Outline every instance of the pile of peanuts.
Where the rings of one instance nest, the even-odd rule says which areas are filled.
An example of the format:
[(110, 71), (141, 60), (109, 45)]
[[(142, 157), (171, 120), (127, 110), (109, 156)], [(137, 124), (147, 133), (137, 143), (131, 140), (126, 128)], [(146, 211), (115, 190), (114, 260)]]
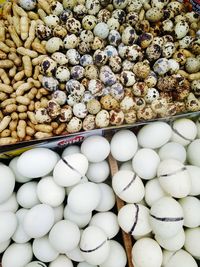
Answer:
[(132, 124), (136, 122), (174, 115), (179, 113), (200, 111), (200, 33), (199, 29), (200, 23), (199, 15), (188, 9), (180, 2), (171, 0), (120, 0), (65, 0), (61, 1), (49, 0), (13, 0), (4, 4), (0, 24), (0, 145), (7, 145), (22, 141), (47, 138), (57, 135), (72, 133), (125, 124)]

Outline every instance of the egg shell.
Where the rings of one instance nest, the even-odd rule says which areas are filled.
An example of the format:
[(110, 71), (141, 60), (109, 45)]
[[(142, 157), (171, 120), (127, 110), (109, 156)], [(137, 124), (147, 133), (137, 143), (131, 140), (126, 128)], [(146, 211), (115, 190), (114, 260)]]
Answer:
[(133, 169), (137, 174), (140, 178), (147, 180), (154, 178), (156, 176), (157, 168), (160, 162), (160, 159), (158, 155), (154, 150), (147, 148), (142, 148), (144, 149), (139, 149), (134, 156), (133, 160), (132, 161), (132, 165)]
[(127, 161), (121, 164), (120, 166), (120, 170), (126, 170), (133, 171), (132, 164), (132, 160), (128, 160), (130, 161)]
[(137, 174), (132, 171), (126, 170), (120, 170), (113, 176), (112, 181), (112, 186), (114, 191), (116, 195), (124, 201), (128, 203), (136, 203), (142, 200), (145, 194), (144, 187), (142, 180), (137, 176)]
[(120, 226), (125, 232), (130, 234), (133, 235), (144, 235), (150, 233), (152, 229), (149, 223), (149, 209), (143, 205), (139, 204), (127, 204), (120, 209), (118, 215), (118, 222)]
[(158, 235), (155, 235), (155, 239), (161, 247), (167, 250), (171, 251), (175, 251), (179, 250), (184, 246), (185, 240), (185, 233), (183, 229), (183, 227), (177, 234), (170, 238), (166, 239), (164, 239)]
[(120, 243), (114, 240), (111, 240), (110, 243), (110, 252), (108, 257), (105, 262), (104, 261), (101, 265), (100, 263), (100, 267), (109, 267), (113, 266), (118, 267), (125, 267), (127, 262), (127, 257), (124, 249)]
[(90, 221), (89, 225), (92, 226), (96, 226), (100, 228), (104, 231), (108, 238), (109, 239), (111, 239), (115, 237), (119, 231), (119, 226), (118, 222), (117, 217), (113, 212), (99, 212), (94, 215)]
[(84, 140), (81, 146), (81, 151), (87, 158), (90, 162), (100, 162), (106, 159), (110, 152), (110, 145), (106, 138), (105, 138), (101, 136), (95, 135), (89, 137)]
[(17, 227), (17, 218), (15, 214), (15, 213), (8, 211), (3, 211), (1, 212), (0, 213), (0, 219), (1, 217), (0, 224), (0, 233), (1, 231), (0, 239), (0, 243), (4, 242), (10, 239), (14, 233)]
[(57, 162), (57, 157), (56, 153), (49, 149), (45, 148), (35, 148), (25, 152), (20, 155), (18, 160), (17, 163), (17, 168), (19, 172), (20, 173), (25, 176), (31, 178), (36, 178), (41, 177), (46, 175), (53, 170), (53, 169)]
[[(38, 204), (29, 210), (25, 216), (25, 217), (23, 221), (23, 226), (25, 233), (27, 233), (30, 237), (34, 238), (38, 238), (43, 236), (47, 234), (51, 228), (53, 226), (55, 217), (54, 218), (54, 213), (53, 208), (48, 205), (44, 204)], [(37, 221), (36, 219), (37, 217)]]
[(80, 147), (76, 145), (72, 145), (68, 146), (63, 150), (62, 155), (63, 158), (68, 155), (73, 154), (80, 153)]
[(154, 233), (162, 237), (163, 238), (170, 238), (177, 234), (181, 229), (183, 225), (183, 210), (180, 204), (174, 199), (170, 197), (163, 197), (157, 201), (153, 204), (150, 210), (150, 216), (149, 221)]
[(16, 199), (16, 193), (13, 193), (10, 198), (6, 201), (0, 204), (0, 212), (3, 211), (7, 211), (16, 212), (19, 206)]
[[(66, 256), (70, 259), (77, 262), (83, 262), (84, 260), (84, 259), (80, 250), (79, 246), (77, 246), (77, 247), (70, 251), (66, 253)], [(79, 231), (82, 233), (83, 230)]]
[[(135, 243), (132, 249), (132, 261), (135, 267), (160, 267), (162, 262), (162, 251), (160, 247), (156, 241), (150, 238), (142, 238)], [(145, 258), (144, 256), (145, 254)]]
[(0, 164), (0, 171), (1, 175), (0, 184), (0, 204), (8, 200), (11, 196), (13, 192), (15, 185), (15, 177), (13, 172), (10, 168), (5, 165), (1, 163)]
[(33, 261), (24, 266), (27, 267), (46, 267), (48, 266), (44, 263), (39, 261)]
[(8, 239), (8, 240), (0, 243), (0, 253), (4, 252), (10, 244), (11, 240), (12, 239)]
[(89, 163), (89, 166), (86, 175), (88, 179), (92, 182), (99, 183), (104, 182), (108, 177), (110, 173), (110, 170), (108, 162), (105, 160), (100, 162), (94, 163)]
[(187, 252), (189, 252), (195, 259), (199, 260), (200, 258), (200, 227), (195, 227), (197, 228), (186, 229), (185, 234), (185, 242), (184, 246)]
[(97, 207), (94, 209), (97, 211), (104, 212), (110, 210), (114, 207), (115, 203), (115, 196), (112, 187), (104, 183), (99, 183), (98, 186), (100, 190), (101, 194), (101, 198), (99, 203)]
[(15, 178), (16, 182), (20, 183), (24, 183), (29, 181), (33, 178), (31, 178), (24, 176), (20, 173), (19, 172), (17, 168), (17, 162), (19, 157), (15, 157), (10, 161), (9, 166), (12, 170), (15, 176)]
[(140, 129), (137, 136), (138, 142), (141, 147), (155, 149), (160, 147), (167, 143), (171, 137), (172, 133), (171, 127), (166, 123), (164, 122), (157, 122), (159, 121), (151, 123), (147, 125), (146, 125)]
[(85, 262), (82, 262), (78, 263), (77, 267), (97, 267), (97, 265), (93, 265), (88, 263), (84, 261)]
[(20, 267), (24, 266), (30, 262), (32, 258), (33, 254), (32, 252), (32, 248), (30, 243), (20, 244), (14, 243), (10, 245), (4, 253), (2, 257), (2, 266), (7, 267), (11, 267), (15, 266), (16, 267)]
[(163, 253), (163, 261), (162, 266), (165, 267), (172, 267), (176, 266), (187, 267), (198, 267), (197, 263), (196, 262), (192, 256), (187, 252), (185, 250), (181, 249), (175, 253), (171, 251), (164, 250)]
[(137, 139), (134, 133), (129, 130), (121, 130), (114, 134), (114, 135), (112, 138), (110, 145), (111, 145), (111, 153), (114, 158), (119, 161), (123, 162), (129, 160), (133, 157), (136, 152), (138, 148), (138, 144)]
[(190, 164), (193, 165), (200, 167), (200, 139), (195, 139), (197, 140), (192, 141), (188, 147), (187, 152), (187, 159)]
[(66, 156), (60, 160), (58, 162), (55, 167), (53, 172), (53, 176), (54, 180), (58, 185), (68, 187), (66, 186), (71, 186), (77, 184), (86, 173), (88, 168), (88, 161), (86, 157), (83, 154), (79, 153), (74, 153), (76, 154), (71, 154)]
[(189, 174), (186, 167), (180, 162), (176, 160), (172, 159), (166, 159), (161, 162), (158, 167), (157, 172), (158, 179), (163, 190), (170, 194), (172, 196), (176, 198), (182, 198), (188, 195), (189, 195), (191, 188), (191, 182)]
[(20, 208), (22, 209), (19, 209), (16, 213), (17, 219), (17, 223), (18, 221), (17, 227), (12, 237), (13, 241), (17, 243), (21, 243), (22, 244), (27, 242), (32, 238), (26, 234), (23, 228), (23, 221), (28, 211), (28, 209)]
[(162, 188), (157, 178), (150, 180), (146, 183), (145, 188), (145, 200), (148, 205), (149, 206), (151, 207), (156, 201), (163, 197), (167, 195), (167, 194)]
[(58, 257), (59, 253), (55, 250), (51, 244), (47, 235), (46, 236), (42, 236), (44, 237), (34, 239), (32, 247), (34, 256), (39, 260), (43, 262), (50, 262), (54, 260)]
[(183, 145), (184, 146), (186, 146), (192, 142), (195, 138), (197, 134), (197, 128), (195, 124), (192, 120), (184, 118), (183, 118), (175, 121), (172, 125), (172, 132), (171, 141), (179, 143)]
[(170, 159), (175, 159), (183, 163), (186, 161), (186, 150), (183, 145), (180, 144), (175, 142), (170, 142), (166, 144), (159, 149), (158, 153), (161, 160)]
[(99, 228), (95, 226), (88, 226), (83, 232), (81, 238), (79, 246), (83, 256), (88, 263), (95, 265), (99, 265), (101, 264), (108, 258), (110, 250), (110, 244), (104, 231)]
[(68, 220), (62, 220), (58, 222), (52, 227), (52, 228), (49, 234), (49, 239), (52, 246), (60, 253), (62, 253), (62, 254), (72, 250), (77, 247), (78, 244), (80, 239), (80, 232), (78, 226), (74, 223)]
[(90, 222), (92, 215), (92, 213), (91, 212), (83, 214), (79, 214), (75, 213), (69, 209), (68, 205), (66, 205), (64, 211), (64, 219), (69, 220), (75, 223), (79, 228), (83, 228), (84, 227)]
[(18, 189), (16, 197), (17, 197), (17, 201), (21, 207), (29, 209), (33, 207), (38, 204), (40, 204), (40, 202), (38, 198), (37, 191), (37, 182), (27, 182), (27, 183), (20, 185), (22, 186)]
[(64, 206), (62, 203), (60, 206), (53, 208), (54, 212), (54, 223), (55, 223), (63, 219), (64, 210)]
[(191, 228), (194, 228), (200, 226), (200, 201), (198, 198), (190, 196), (183, 198), (179, 200), (179, 202), (183, 210), (184, 216), (184, 226)]
[(86, 183), (79, 184), (72, 189), (68, 196), (68, 205), (71, 210), (76, 213), (81, 214), (89, 213), (90, 212), (97, 208), (101, 200), (101, 191), (98, 185), (94, 183), (90, 182), (86, 182)]
[(62, 187), (56, 184), (52, 177), (50, 176), (48, 176), (43, 178), (38, 182), (37, 187), (37, 195), (41, 203), (47, 204), (53, 207), (57, 207), (57, 206), (61, 205), (64, 200), (65, 196), (65, 189)]
[(71, 260), (64, 255), (59, 255), (54, 261), (50, 262), (49, 267), (62, 267), (60, 266), (65, 267), (73, 267), (73, 264)]
[(196, 196), (198, 196), (200, 193), (200, 178), (199, 180), (200, 174), (200, 167), (195, 166), (191, 165), (186, 165), (186, 167), (190, 176), (191, 184), (191, 190), (189, 195)]

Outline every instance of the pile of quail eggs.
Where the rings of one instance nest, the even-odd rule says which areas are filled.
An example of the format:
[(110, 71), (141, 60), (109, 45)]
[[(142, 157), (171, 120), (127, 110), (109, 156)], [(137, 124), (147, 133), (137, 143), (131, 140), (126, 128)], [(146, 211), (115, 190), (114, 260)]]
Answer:
[[(0, 253), (2, 253), (2, 267), (74, 267), (125, 267), (127, 263), (127, 258), (123, 244), (120, 240), (120, 228), (135, 239), (132, 251), (132, 260), (134, 267), (197, 267), (196, 259), (200, 259), (200, 201), (198, 197), (200, 192), (200, 122), (184, 118), (174, 121), (172, 125), (162, 122), (154, 122), (141, 128), (136, 136), (132, 130), (121, 130), (115, 133), (110, 142), (103, 136), (94, 135), (85, 139), (80, 146), (76, 145), (68, 146), (60, 154), (47, 148), (37, 148), (31, 149), (12, 159), (9, 163), (0, 163)], [(119, 168), (110, 180), (110, 166), (107, 160), (110, 153), (119, 164)], [(115, 207), (115, 194), (125, 203), (118, 211)]]
[(36, 36), (41, 40), (46, 40), (46, 50), (48, 55), (41, 61), (42, 86), (52, 93), (52, 98), (48, 103), (46, 108), (39, 108), (36, 112), (36, 120), (40, 123), (47, 123), (54, 121), (61, 123), (66, 123), (66, 130), (70, 133), (97, 128), (102, 128), (113, 125), (131, 124), (137, 121), (154, 119), (160, 117), (170, 116), (180, 113), (196, 111), (200, 110), (199, 98), (200, 94), (200, 24), (199, 15), (193, 11), (187, 9), (185, 5), (177, 1), (165, 0), (85, 0), (63, 0), (63, 2), (53, 0), (50, 4), (51, 14), (45, 16), (39, 20), (36, 29)]

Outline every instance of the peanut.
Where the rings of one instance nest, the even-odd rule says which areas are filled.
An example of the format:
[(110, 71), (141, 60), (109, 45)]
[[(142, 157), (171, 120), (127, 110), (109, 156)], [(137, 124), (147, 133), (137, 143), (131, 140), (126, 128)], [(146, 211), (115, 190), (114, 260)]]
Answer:
[(31, 58), (28, 56), (26, 55), (22, 57), (22, 60), (24, 68), (24, 72), (27, 77), (31, 77), (32, 75), (32, 65)]
[(18, 141), (18, 139), (13, 137), (2, 137), (4, 138), (0, 138), (0, 144), (1, 146), (5, 145), (9, 145), (14, 144)]
[(6, 59), (4, 60), (0, 60), (0, 68), (7, 69), (8, 68), (12, 68), (14, 65), (13, 61), (9, 60), (10, 59)]
[(9, 129), (12, 131), (15, 131), (17, 129), (18, 121), (19, 120), (11, 120), (9, 125)]
[(5, 113), (11, 113), (17, 110), (17, 105), (15, 104), (9, 104), (11, 105), (7, 105), (4, 110)]
[(16, 99), (17, 102), (23, 105), (29, 105), (30, 103), (30, 99), (27, 97), (21, 96), (17, 96)]
[(10, 49), (11, 48), (4, 43), (5, 42), (0, 41), (0, 50), (6, 53), (9, 53)]
[(22, 140), (24, 137), (25, 139), (26, 133), (26, 122), (23, 120), (19, 120), (17, 128), (17, 133), (18, 137)]
[(10, 80), (7, 74), (4, 69), (0, 69), (0, 77), (4, 84), (10, 85), (8, 84), (10, 84)]
[(0, 92), (9, 93), (9, 94), (13, 92), (13, 88), (9, 85), (1, 83), (0, 84)]
[(18, 67), (14, 66), (9, 70), (9, 75), (10, 77), (14, 77), (16, 74), (17, 68)]
[(9, 124), (11, 120), (11, 117), (10, 116), (6, 116), (1, 120), (0, 125), (0, 132), (1, 132), (5, 129), (6, 129)]
[(10, 129), (6, 129), (2, 131), (1, 134), (1, 138), (8, 137), (9, 137), (11, 133)]
[(7, 99), (1, 103), (1, 108), (5, 108), (7, 106), (12, 104), (16, 104), (16, 100), (14, 98), (11, 98)]
[(37, 132), (36, 132), (34, 136), (37, 140), (38, 139), (49, 138), (53, 136), (53, 134), (51, 133)]
[(17, 50), (18, 53), (24, 56), (26, 55), (32, 58), (36, 58), (38, 55), (38, 53), (32, 50), (25, 48), (21, 46), (22, 47), (18, 47)]
[(21, 81), (24, 77), (25, 73), (23, 69), (22, 71), (18, 72), (14, 77), (14, 80), (17, 81)]
[(27, 113), (25, 112), (21, 112), (23, 113), (19, 113), (19, 119), (24, 120), (28, 119), (27, 118)]
[(8, 30), (12, 39), (16, 45), (17, 47), (21, 47), (23, 44), (18, 35), (14, 27), (15, 26), (10, 26), (9, 25)]

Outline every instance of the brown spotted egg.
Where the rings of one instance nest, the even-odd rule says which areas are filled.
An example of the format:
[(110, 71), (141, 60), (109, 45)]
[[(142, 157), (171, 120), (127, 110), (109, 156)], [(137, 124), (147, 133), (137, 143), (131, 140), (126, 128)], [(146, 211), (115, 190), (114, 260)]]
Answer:
[(56, 61), (55, 61), (49, 57), (45, 57), (41, 63), (41, 67), (40, 65), (42, 73), (47, 76), (51, 76), (55, 75), (56, 70), (57, 66), (57, 65)]
[(153, 88), (148, 88), (147, 92), (144, 98), (146, 102), (146, 103), (150, 103), (157, 99), (158, 99), (159, 95), (159, 93), (157, 89)]
[(68, 134), (69, 133), (74, 133), (79, 132), (82, 128), (82, 123), (81, 119), (77, 118), (78, 117), (74, 117), (68, 122), (67, 127)]
[(69, 122), (73, 115), (72, 108), (71, 106), (67, 105), (66, 105), (62, 107), (60, 112), (59, 119), (60, 122)]
[(109, 126), (110, 119), (109, 112), (106, 110), (102, 109), (99, 113), (97, 113), (95, 120), (95, 121), (97, 128), (104, 128), (108, 126)]
[(92, 130), (96, 128), (95, 117), (95, 116), (90, 114), (86, 116), (83, 121), (83, 130), (88, 131)]

